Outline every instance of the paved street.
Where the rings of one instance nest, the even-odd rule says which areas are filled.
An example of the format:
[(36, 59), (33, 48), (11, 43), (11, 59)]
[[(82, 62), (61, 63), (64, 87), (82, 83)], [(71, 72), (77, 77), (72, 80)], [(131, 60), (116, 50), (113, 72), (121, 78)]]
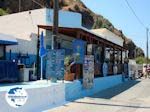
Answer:
[(49, 112), (150, 112), (150, 79), (142, 79), (144, 80), (140, 80), (127, 82), (124, 83), (114, 87), (100, 92), (90, 97), (86, 97), (75, 101), (59, 107), (49, 110)]

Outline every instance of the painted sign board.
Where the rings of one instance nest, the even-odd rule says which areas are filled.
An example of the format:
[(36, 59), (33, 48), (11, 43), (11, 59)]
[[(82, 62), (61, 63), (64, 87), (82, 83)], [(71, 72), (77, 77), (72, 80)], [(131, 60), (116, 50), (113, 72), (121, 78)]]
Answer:
[(64, 63), (65, 51), (63, 50), (49, 50), (47, 54), (46, 70), (46, 78), (54, 78), (63, 79), (64, 75)]
[(102, 48), (97, 45), (93, 44), (88, 44), (87, 47), (87, 54), (90, 55), (94, 55), (95, 61), (96, 63), (100, 63), (101, 55), (100, 56), (102, 49)]
[(94, 77), (94, 56), (92, 55), (85, 55), (83, 66), (83, 87), (87, 89), (89, 89), (93, 87)]
[(73, 55), (75, 59), (75, 63), (79, 64), (83, 64), (84, 60), (85, 50), (85, 41), (79, 39), (75, 39), (72, 44), (73, 48)]

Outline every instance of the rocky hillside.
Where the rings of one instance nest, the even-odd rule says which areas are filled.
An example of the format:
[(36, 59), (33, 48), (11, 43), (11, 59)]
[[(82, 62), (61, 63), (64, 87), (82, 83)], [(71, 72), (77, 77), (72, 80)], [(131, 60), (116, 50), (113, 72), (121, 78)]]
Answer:
[[(126, 36), (119, 30), (114, 27), (111, 22), (102, 16), (97, 14), (96, 14), (86, 7), (81, 1), (82, 0), (59, 0), (59, 3), (60, 9), (65, 10), (73, 11), (74, 12), (78, 12), (82, 14), (83, 23), (81, 24), (85, 27), (89, 29), (104, 28), (106, 28), (118, 35), (124, 37), (126, 41), (125, 44), (125, 45), (129, 50), (129, 56), (130, 58), (134, 58), (138, 56), (144, 56), (144, 54), (143, 50), (135, 45), (132, 40), (126, 38)], [(38, 2), (36, 3), (32, 2), (32, 0), (26, 0), (21, 0), (21, 11), (29, 10), (34, 9), (40, 8), (43, 7), (51, 7), (52, 9), (53, 4), (52, 0), (33, 0), (34, 1)], [(4, 9), (8, 13), (15, 13), (19, 11), (19, 0), (0, 0), (0, 8)], [(41, 5), (36, 4), (38, 3), (41, 4)]]

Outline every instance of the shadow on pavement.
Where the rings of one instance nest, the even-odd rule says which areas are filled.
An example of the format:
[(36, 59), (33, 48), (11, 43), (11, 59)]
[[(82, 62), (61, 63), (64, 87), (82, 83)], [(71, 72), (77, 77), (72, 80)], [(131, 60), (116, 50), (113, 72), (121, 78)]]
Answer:
[(110, 104), (102, 103), (98, 103), (84, 102), (78, 101), (74, 101), (74, 103), (85, 104), (95, 105), (104, 106), (113, 106), (120, 107), (133, 108), (137, 108), (150, 109), (150, 107), (146, 106), (130, 105), (116, 104)]
[(111, 88), (106, 89), (95, 94), (89, 97), (95, 98), (98, 98), (109, 99), (125, 91), (139, 83), (140, 81), (133, 80), (131, 81), (125, 82), (116, 86), (114, 86)]

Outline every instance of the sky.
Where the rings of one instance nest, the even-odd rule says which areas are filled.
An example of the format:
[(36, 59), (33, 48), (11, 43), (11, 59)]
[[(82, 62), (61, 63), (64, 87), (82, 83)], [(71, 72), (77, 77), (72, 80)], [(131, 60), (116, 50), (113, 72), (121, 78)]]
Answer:
[[(80, 0), (84, 2), (84, 4), (94, 12), (101, 15), (110, 21), (117, 29), (122, 30), (125, 35), (129, 38), (133, 40), (137, 46), (142, 48), (146, 55), (146, 30), (145, 26), (150, 28), (150, 0), (128, 0), (129, 3), (132, 8), (140, 19), (144, 25), (145, 27), (139, 23), (139, 22), (134, 15), (128, 6), (125, 0)], [(149, 34), (149, 39), (150, 37), (150, 32)], [(150, 46), (149, 47), (150, 49)]]

